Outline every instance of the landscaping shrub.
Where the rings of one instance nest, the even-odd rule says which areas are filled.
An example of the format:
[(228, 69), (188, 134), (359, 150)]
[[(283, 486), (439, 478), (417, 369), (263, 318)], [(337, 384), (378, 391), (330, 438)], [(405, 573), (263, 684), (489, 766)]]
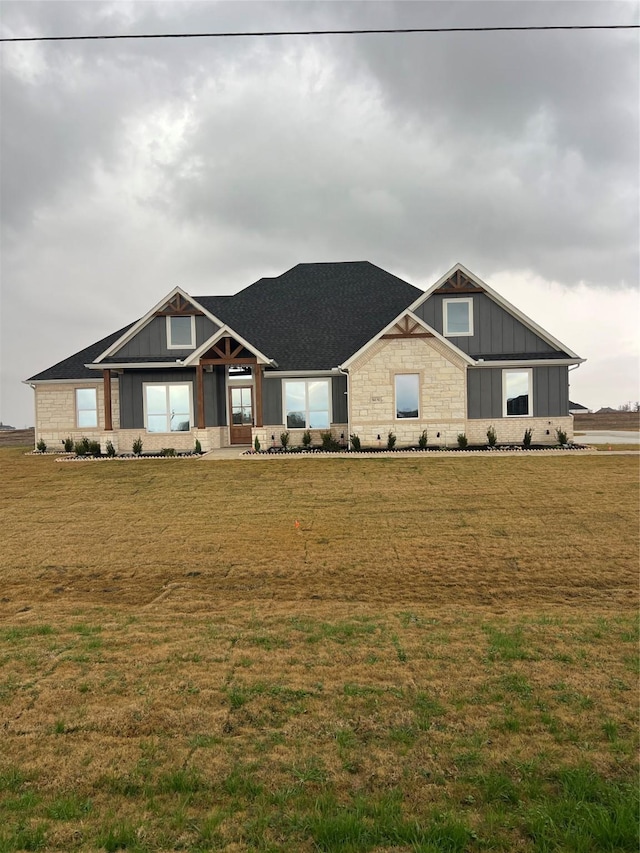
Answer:
[(311, 444), (312, 440), (310, 431), (306, 430), (303, 434), (302, 439), (302, 444), (305, 448), (309, 448)]
[(387, 441), (387, 450), (393, 450), (395, 446), (396, 442), (396, 435), (390, 430), (388, 434)]
[(322, 449), (326, 451), (338, 451), (342, 449), (340, 443), (335, 439), (330, 431), (321, 433)]
[(89, 441), (88, 444), (88, 450), (89, 454), (95, 457), (101, 457), (101, 447), (99, 441)]
[(567, 438), (567, 432), (557, 427), (556, 432), (557, 441), (559, 445), (565, 445), (568, 443)]
[(489, 447), (495, 447), (497, 442), (497, 434), (494, 427), (490, 426), (486, 433)]
[(525, 431), (523, 439), (523, 444), (524, 448), (529, 448), (531, 444), (532, 438), (532, 429), (528, 427)]
[(63, 440), (64, 450), (64, 451), (68, 453), (73, 452), (74, 448), (74, 442), (72, 438), (68, 437)]
[(139, 436), (133, 443), (132, 448), (134, 455), (141, 456), (143, 445), (142, 441)]
[(468, 445), (468, 440), (465, 433), (459, 433), (457, 437), (457, 441), (459, 449), (465, 449)]
[(116, 453), (115, 448), (113, 444), (109, 439), (106, 443), (106, 447), (105, 448), (107, 457), (111, 458), (115, 457)]
[(428, 437), (427, 435), (427, 431), (425, 428), (421, 433), (418, 439), (418, 444), (419, 448), (423, 450), (427, 448)]
[(261, 444), (258, 436), (256, 435), (254, 439), (254, 449), (257, 453), (261, 448)]
[(79, 441), (74, 444), (74, 450), (77, 456), (83, 457), (88, 454), (88, 449), (85, 445), (83, 441)]
[(161, 449), (161, 455), (164, 457), (174, 457), (176, 456), (176, 452), (174, 448), (170, 447), (166, 448)]
[(40, 439), (37, 443), (36, 447), (38, 451), (42, 453), (46, 452), (47, 448), (47, 446), (44, 440)]
[(200, 455), (202, 454), (202, 447), (200, 442), (197, 438), (195, 441), (194, 449), (194, 453)]
[(285, 431), (280, 434), (280, 441), (282, 446), (285, 450), (288, 446), (290, 439), (290, 435), (289, 431)]
[(361, 450), (361, 442), (359, 436), (356, 434), (351, 434), (350, 437), (351, 449), (356, 452)]

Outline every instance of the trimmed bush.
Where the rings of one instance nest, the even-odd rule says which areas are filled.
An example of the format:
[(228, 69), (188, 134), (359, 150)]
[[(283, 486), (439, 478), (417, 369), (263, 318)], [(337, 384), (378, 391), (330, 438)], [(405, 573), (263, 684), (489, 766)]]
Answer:
[(495, 447), (497, 442), (497, 434), (493, 426), (490, 426), (486, 433), (489, 447)]
[(132, 448), (133, 454), (137, 456), (141, 455), (143, 446), (142, 440), (139, 436), (133, 443)]
[(418, 445), (420, 449), (426, 449), (428, 441), (427, 431), (425, 428), (421, 433), (418, 439)]
[(311, 444), (312, 440), (311, 438), (311, 434), (309, 430), (305, 430), (302, 437), (302, 444), (305, 448), (309, 448)]
[(280, 434), (280, 438), (281, 446), (285, 449), (286, 449), (289, 443), (290, 439), (290, 435), (289, 431), (285, 431)]
[(105, 448), (107, 457), (111, 458), (115, 457), (116, 453), (115, 448), (113, 444), (110, 440), (107, 440)]
[(465, 449), (468, 445), (468, 441), (467, 437), (465, 433), (459, 433), (457, 437), (457, 441), (459, 449)]
[(387, 450), (394, 450), (396, 443), (396, 435), (390, 430), (387, 437)]
[(257, 453), (260, 450), (261, 446), (261, 444), (258, 436), (256, 435), (254, 439), (254, 449)]
[(67, 438), (63, 440), (64, 450), (64, 451), (68, 453), (73, 452), (74, 448), (74, 442), (72, 438), (71, 437), (67, 437)]
[(89, 454), (95, 457), (101, 457), (101, 447), (99, 441), (90, 441), (88, 446), (88, 450)]
[(74, 449), (77, 456), (83, 457), (87, 455), (89, 449), (85, 445), (83, 441), (75, 442)]
[(532, 439), (532, 429), (528, 427), (525, 431), (523, 438), (523, 446), (528, 449), (531, 445)]
[(174, 457), (176, 456), (176, 452), (174, 448), (170, 447), (168, 448), (163, 448), (161, 451), (161, 455), (164, 457)]
[(556, 434), (558, 444), (562, 446), (567, 444), (568, 442), (567, 436), (567, 432), (557, 427)]
[(202, 447), (200, 442), (197, 438), (195, 441), (194, 449), (194, 453), (200, 455), (202, 454)]
[(39, 452), (43, 453), (47, 451), (47, 446), (44, 440), (40, 439), (37, 443), (36, 448)]
[(359, 436), (356, 434), (351, 434), (350, 437), (351, 449), (356, 452), (361, 450), (361, 442)]

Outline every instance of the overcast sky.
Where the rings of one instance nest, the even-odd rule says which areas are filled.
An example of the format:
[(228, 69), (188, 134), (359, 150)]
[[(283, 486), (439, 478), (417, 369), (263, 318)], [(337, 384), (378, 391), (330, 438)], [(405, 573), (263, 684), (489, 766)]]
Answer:
[[(593, 408), (639, 399), (639, 38), (637, 30), (68, 42), (1, 45), (1, 421), (20, 427), (34, 422), (32, 391), (20, 381), (141, 316), (177, 284), (192, 294), (232, 294), (260, 277), (279, 274), (299, 262), (368, 260), (425, 289), (459, 260), (588, 362), (572, 373), (571, 398)], [(311, 2), (3, 2), (0, 32), (6, 36), (490, 25), (639, 23), (639, 4), (627, 2)]]

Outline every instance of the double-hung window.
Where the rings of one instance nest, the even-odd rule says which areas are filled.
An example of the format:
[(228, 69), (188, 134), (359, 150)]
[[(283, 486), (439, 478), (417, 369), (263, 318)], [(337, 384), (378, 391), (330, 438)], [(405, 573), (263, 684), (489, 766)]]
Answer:
[(473, 336), (473, 301), (472, 297), (457, 298), (443, 299), (443, 334), (448, 337), (465, 336)]
[(196, 344), (195, 325), (195, 316), (167, 316), (167, 345), (168, 349), (194, 349)]
[(412, 418), (416, 420), (419, 416), (419, 374), (397, 374), (395, 378), (396, 419)]
[(157, 433), (164, 433), (184, 431), (189, 431), (192, 420), (192, 388), (191, 383), (161, 384), (144, 384), (145, 418), (145, 424), (148, 432)]
[(286, 428), (297, 429), (328, 429), (330, 425), (330, 379), (283, 380), (284, 411)]
[(526, 416), (532, 416), (533, 412), (532, 383), (532, 369), (511, 369), (503, 371), (503, 416), (507, 417)]
[(75, 393), (76, 399), (76, 424), (78, 428), (94, 428), (98, 426), (97, 407), (97, 393), (95, 388), (77, 388)]

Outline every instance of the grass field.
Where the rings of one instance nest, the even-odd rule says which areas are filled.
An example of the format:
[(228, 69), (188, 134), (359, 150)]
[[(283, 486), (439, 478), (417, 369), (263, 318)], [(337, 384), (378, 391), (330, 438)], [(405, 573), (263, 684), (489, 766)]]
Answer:
[(0, 450), (2, 534), (0, 613), (0, 850), (129, 851), (190, 850), (339, 851), (636, 851), (638, 847), (638, 461), (637, 456), (339, 459), (61, 463), (5, 448)]

